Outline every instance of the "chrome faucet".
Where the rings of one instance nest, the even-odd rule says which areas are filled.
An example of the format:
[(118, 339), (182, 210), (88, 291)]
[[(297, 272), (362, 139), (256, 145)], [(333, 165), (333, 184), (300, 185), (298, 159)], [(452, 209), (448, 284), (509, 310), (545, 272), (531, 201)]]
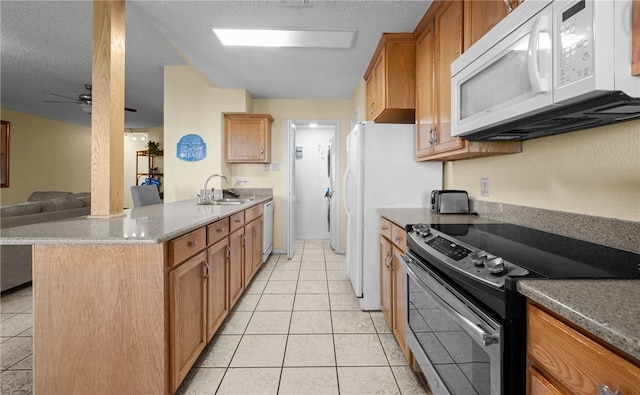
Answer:
[(220, 177), (224, 179), (225, 183), (228, 183), (226, 176), (219, 174), (215, 174), (208, 176), (205, 181), (203, 191), (202, 189), (201, 194), (198, 198), (202, 201), (206, 201), (214, 199), (213, 198), (212, 194), (210, 195), (208, 194), (207, 189), (208, 184), (209, 180), (215, 177)]

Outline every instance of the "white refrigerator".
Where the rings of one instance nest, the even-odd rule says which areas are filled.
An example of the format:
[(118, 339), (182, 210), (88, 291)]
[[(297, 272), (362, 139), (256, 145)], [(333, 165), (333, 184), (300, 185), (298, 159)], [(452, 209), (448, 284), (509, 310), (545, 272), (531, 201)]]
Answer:
[(344, 178), (344, 202), (347, 218), (347, 244), (346, 249), (347, 271), (362, 310), (380, 310), (380, 283), (378, 227), (379, 219), (377, 208), (423, 208), (427, 211), (431, 190), (442, 189), (442, 162), (416, 162), (415, 157), (415, 125), (377, 124), (371, 121), (357, 124), (347, 137), (346, 151), (347, 163)]

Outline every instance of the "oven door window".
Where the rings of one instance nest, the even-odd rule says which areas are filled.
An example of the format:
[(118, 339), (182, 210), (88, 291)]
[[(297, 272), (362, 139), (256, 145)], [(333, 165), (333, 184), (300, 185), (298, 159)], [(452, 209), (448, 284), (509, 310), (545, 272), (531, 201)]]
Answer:
[[(499, 337), (500, 328), (492, 328), (498, 332), (498, 338), (486, 337), (484, 341), (475, 333), (469, 333), (468, 324), (487, 327), (487, 323), (465, 310), (465, 304), (451, 303), (450, 293), (445, 301), (431, 292), (421, 280), (419, 284), (408, 275), (408, 325), (434, 369), (451, 394), (474, 394), (487, 395), (500, 393), (501, 369)], [(443, 288), (435, 291), (442, 295), (449, 292)], [(458, 313), (462, 313), (467, 321), (460, 322)], [(450, 307), (454, 307), (458, 312), (451, 313)]]

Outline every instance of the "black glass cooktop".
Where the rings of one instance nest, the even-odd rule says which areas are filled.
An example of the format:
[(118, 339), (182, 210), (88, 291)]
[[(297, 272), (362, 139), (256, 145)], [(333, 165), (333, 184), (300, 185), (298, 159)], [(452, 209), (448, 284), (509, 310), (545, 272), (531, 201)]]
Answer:
[(465, 243), (503, 258), (542, 276), (555, 279), (570, 279), (601, 278), (634, 279), (640, 278), (640, 255), (621, 250), (511, 224), (503, 223), (457, 225), (446, 224), (432, 224), (431, 227)]

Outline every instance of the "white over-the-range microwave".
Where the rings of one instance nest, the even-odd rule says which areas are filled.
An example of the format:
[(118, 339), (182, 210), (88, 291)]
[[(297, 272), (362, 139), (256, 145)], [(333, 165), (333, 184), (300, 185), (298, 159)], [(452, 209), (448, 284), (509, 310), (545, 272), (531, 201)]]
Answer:
[(632, 0), (526, 0), (451, 64), (452, 135), (475, 141), (490, 140), (524, 140), (640, 118), (640, 76), (632, 76)]

